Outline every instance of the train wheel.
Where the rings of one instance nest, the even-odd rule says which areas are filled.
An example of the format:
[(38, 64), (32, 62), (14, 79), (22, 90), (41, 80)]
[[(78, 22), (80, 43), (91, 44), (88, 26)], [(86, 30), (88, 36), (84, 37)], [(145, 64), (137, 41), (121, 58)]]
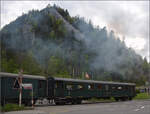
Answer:
[(79, 100), (78, 99), (74, 99), (73, 101), (72, 99), (72, 104), (78, 104)]
[(119, 99), (121, 99), (121, 101), (126, 101), (126, 99), (127, 98), (123, 97)]
[(82, 100), (77, 100), (76, 102), (77, 104), (81, 104), (82, 102)]
[(60, 102), (56, 101), (55, 104), (58, 105), (65, 105), (66, 102), (62, 101), (58, 101)]
[(73, 105), (77, 103), (73, 100), (71, 103)]
[(60, 105), (60, 102), (55, 102), (56, 105)]
[(119, 100), (119, 98), (113, 98), (118, 102)]

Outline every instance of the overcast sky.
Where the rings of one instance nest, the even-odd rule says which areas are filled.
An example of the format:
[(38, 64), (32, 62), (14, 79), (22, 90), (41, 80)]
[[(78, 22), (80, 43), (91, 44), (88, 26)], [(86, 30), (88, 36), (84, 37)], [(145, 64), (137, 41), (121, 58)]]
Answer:
[(85, 17), (86, 20), (91, 20), (95, 26), (100, 26), (98, 27), (102, 28), (106, 25), (108, 31), (113, 30), (117, 36), (119, 36), (122, 41), (124, 37), (125, 42), (128, 47), (132, 47), (136, 52), (149, 60), (150, 60), (149, 39), (149, 1), (131, 1), (133, 2), (126, 1), (128, 2), (122, 1), (106, 1), (108, 2), (100, 1), (96, 1), (92, 2), (82, 1), (83, 2), (77, 1), (26, 1), (1, 1), (1, 28), (12, 21), (16, 19), (17, 17), (22, 15), (22, 13), (26, 13), (30, 10), (34, 9), (38, 9), (40, 10), (44, 8), (49, 4), (54, 4), (58, 5), (63, 8), (68, 10), (71, 16), (75, 16), (78, 15), (81, 17)]

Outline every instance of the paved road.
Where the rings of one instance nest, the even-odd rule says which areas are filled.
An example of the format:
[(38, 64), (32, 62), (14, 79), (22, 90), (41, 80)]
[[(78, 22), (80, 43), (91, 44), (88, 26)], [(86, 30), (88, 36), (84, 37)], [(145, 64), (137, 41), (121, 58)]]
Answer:
[(55, 106), (50, 106), (36, 107), (34, 111), (27, 111), (15, 112), (5, 113), (8, 114), (150, 114), (150, 100), (145, 100), (135, 101), (136, 100), (132, 101), (120, 102), (104, 103), (86, 104), (77, 105), (73, 105)]

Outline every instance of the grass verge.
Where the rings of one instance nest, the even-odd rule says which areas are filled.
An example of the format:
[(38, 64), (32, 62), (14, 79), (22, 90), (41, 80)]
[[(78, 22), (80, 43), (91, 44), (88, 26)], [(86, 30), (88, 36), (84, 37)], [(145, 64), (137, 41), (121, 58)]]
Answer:
[(136, 100), (137, 100), (150, 99), (150, 94), (146, 93), (139, 93), (139, 95), (138, 93), (136, 97), (133, 98)]
[(0, 107), (0, 110), (3, 112), (15, 111), (26, 110), (31, 110), (32, 108), (23, 107), (25, 106), (23, 104), (21, 107), (17, 104), (7, 104), (3, 107)]

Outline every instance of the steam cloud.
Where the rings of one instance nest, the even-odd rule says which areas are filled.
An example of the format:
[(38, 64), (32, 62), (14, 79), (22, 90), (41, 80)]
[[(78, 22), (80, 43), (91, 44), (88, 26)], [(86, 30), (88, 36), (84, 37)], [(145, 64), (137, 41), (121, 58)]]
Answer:
[[(138, 63), (140, 64), (139, 60), (140, 62), (141, 57), (135, 53), (132, 49), (128, 49), (121, 41), (116, 39), (112, 30), (109, 34), (104, 26), (104, 28), (98, 28), (94, 29), (91, 25), (86, 24), (84, 20), (77, 21), (76, 24), (78, 29), (77, 29), (66, 21), (55, 9), (51, 7), (52, 8), (42, 10), (43, 13), (38, 13), (33, 15), (36, 15), (29, 20), (38, 23), (44, 19), (43, 15), (50, 14), (62, 19), (64, 22), (66, 27), (69, 32), (73, 31), (74, 35), (75, 38), (79, 41), (83, 42), (85, 47), (86, 48), (91, 52), (93, 52), (97, 55), (91, 60), (90, 67), (92, 69), (104, 69), (108, 71), (118, 72), (119, 73), (124, 75), (125, 71), (125, 69), (123, 70), (122, 71), (123, 67), (130, 65), (128, 63), (133, 66), (128, 67), (128, 68), (132, 67)], [(27, 22), (30, 16), (30, 12), (29, 14), (18, 18), (17, 21), (12, 22), (10, 25), (4, 27), (2, 31), (1, 31), (4, 35), (3, 35), (5, 39), (5, 44), (7, 44), (7, 48), (8, 48), (20, 51), (29, 51), (31, 48), (35, 58), (41, 65), (45, 65), (46, 63), (45, 59), (48, 55), (48, 57), (58, 55), (63, 58), (66, 59), (71, 60), (72, 58), (69, 51), (72, 46), (77, 50), (81, 50), (80, 44), (76, 43), (70, 45), (68, 39), (59, 45), (54, 42), (44, 40), (44, 38), (37, 37), (31, 30), (32, 26), (28, 23)], [(82, 56), (88, 52), (84, 51), (83, 50), (80, 54), (81, 58), (82, 59), (78, 61), (81, 61), (83, 60)], [(48, 30), (46, 25), (41, 25), (39, 26), (45, 30), (45, 31)], [(9, 33), (9, 36), (5, 36), (5, 32), (6, 33)], [(135, 61), (139, 61), (137, 62), (135, 64)]]

